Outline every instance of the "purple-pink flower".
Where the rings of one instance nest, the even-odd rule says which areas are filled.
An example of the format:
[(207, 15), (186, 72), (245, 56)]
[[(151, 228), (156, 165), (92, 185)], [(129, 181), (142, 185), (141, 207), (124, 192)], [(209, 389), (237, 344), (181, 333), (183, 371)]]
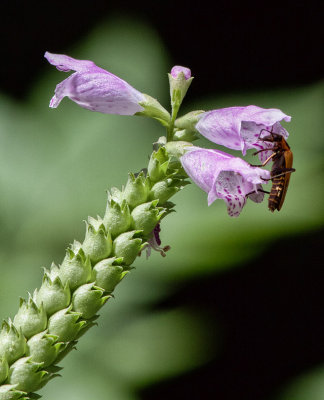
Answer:
[(68, 56), (46, 52), (44, 57), (60, 71), (67, 72), (71, 70), (76, 71), (56, 86), (55, 93), (50, 103), (50, 107), (56, 108), (64, 97), (68, 97), (82, 107), (94, 111), (110, 114), (133, 115), (138, 112), (143, 111), (143, 107), (139, 104), (145, 100), (145, 96), (123, 80), (109, 72), (95, 65), (92, 61), (84, 60), (78, 60)]
[(226, 203), (229, 216), (237, 217), (246, 203), (247, 197), (256, 202), (262, 202), (264, 195), (261, 184), (267, 182), (270, 178), (270, 172), (261, 168), (253, 167), (242, 159), (215, 149), (206, 149), (192, 146), (180, 159), (183, 167), (190, 178), (202, 189), (208, 194), (208, 206), (217, 199), (223, 199)]
[(176, 79), (181, 72), (183, 73), (186, 80), (189, 80), (187, 79), (191, 78), (191, 70), (189, 68), (181, 66), (174, 66), (171, 70), (171, 76)]
[[(269, 135), (271, 132), (279, 134), (287, 138), (289, 133), (279, 123), (283, 120), (289, 122), (291, 118), (278, 109), (265, 109), (252, 105), (244, 107), (233, 107), (214, 110), (202, 113), (198, 117), (198, 122), (195, 127), (197, 131), (208, 139), (217, 144), (222, 145), (235, 150), (241, 150), (244, 156), (247, 149), (255, 148), (259, 150), (267, 148), (271, 149), (272, 143), (262, 141), (262, 137)], [(267, 151), (259, 153), (260, 161), (265, 160), (270, 154)]]

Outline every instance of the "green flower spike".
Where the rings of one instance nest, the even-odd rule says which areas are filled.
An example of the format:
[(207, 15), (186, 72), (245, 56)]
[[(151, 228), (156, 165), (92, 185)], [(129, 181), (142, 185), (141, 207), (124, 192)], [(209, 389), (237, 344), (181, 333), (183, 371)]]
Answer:
[(123, 278), (129, 271), (124, 271), (123, 267), (119, 265), (124, 259), (113, 257), (108, 259), (103, 260), (95, 265), (93, 269), (93, 279), (96, 285), (104, 289), (108, 293), (112, 293), (115, 287)]
[(72, 298), (72, 302), (73, 310), (81, 314), (83, 318), (88, 319), (94, 316), (99, 309), (104, 305), (111, 296), (107, 295), (104, 295), (104, 291), (101, 287), (95, 286), (94, 282), (80, 286), (76, 291), (75, 291)]
[(134, 209), (131, 214), (132, 218), (132, 228), (136, 230), (142, 230), (143, 236), (149, 235), (165, 213), (166, 213), (166, 209), (162, 207), (157, 207), (159, 200), (153, 200), (153, 201), (141, 204)]
[(91, 266), (90, 257), (85, 255), (85, 254), (81, 247), (77, 252), (76, 249), (79, 243), (75, 242), (71, 247), (67, 249), (67, 253), (59, 269), (59, 276), (63, 284), (69, 283), (70, 288), (72, 291), (78, 287), (83, 284), (88, 283), (91, 275)]
[(54, 335), (48, 334), (47, 331), (44, 331), (30, 338), (27, 343), (27, 351), (26, 355), (30, 357), (31, 361), (38, 363), (42, 363), (44, 368), (51, 365), (55, 360), (60, 352), (66, 348), (66, 344), (61, 342), (57, 342), (58, 337)]
[(32, 298), (30, 294), (29, 295), (28, 301), (22, 298), (20, 300), (20, 306), (18, 311), (15, 317), (13, 322), (17, 329), (21, 328), (23, 334), (27, 339), (46, 328), (47, 321), (47, 317), (46, 313), (42, 304), (38, 307)]
[(0, 335), (0, 358), (5, 357), (9, 365), (25, 354), (26, 350), (26, 340), (22, 333), (21, 329), (17, 329), (10, 319), (7, 321), (3, 321), (1, 330)]
[(89, 256), (92, 263), (95, 263), (109, 256), (112, 250), (112, 241), (110, 233), (107, 230), (101, 220), (98, 221), (89, 216), (89, 225), (87, 222), (86, 234), (85, 239), (82, 245), (83, 252)]
[(130, 228), (131, 223), (131, 219), (129, 207), (125, 199), (120, 204), (111, 198), (110, 194), (108, 194), (108, 198), (106, 210), (103, 220), (104, 225), (109, 228), (112, 238), (114, 238), (120, 234), (126, 231)]
[(127, 202), (130, 208), (133, 208), (142, 203), (147, 201), (150, 188), (149, 181), (145, 176), (143, 171), (136, 175), (130, 172), (127, 183), (123, 191), (123, 197)]
[[(69, 286), (67, 281), (63, 287), (63, 285), (58, 275), (52, 280), (49, 272), (45, 270), (44, 273), (42, 285), (39, 290), (36, 289), (33, 296), (37, 305), (39, 306), (42, 304), (48, 316), (62, 309), (67, 307), (70, 303), (71, 295)], [(58, 267), (54, 266), (52, 269), (54, 272), (57, 267), (57, 272), (59, 272)]]
[(37, 390), (43, 386), (43, 384), (47, 382), (49, 377), (46, 375), (50, 374), (46, 371), (42, 370), (42, 363), (38, 363), (32, 362), (30, 357), (21, 358), (11, 365), (9, 372), (8, 382), (13, 385), (16, 385), (16, 389), (29, 393)]
[(126, 232), (120, 235), (114, 240), (113, 247), (113, 253), (116, 258), (123, 257), (123, 264), (128, 265), (132, 264), (137, 256), (138, 256), (141, 250), (145, 247), (147, 243), (143, 243), (143, 241), (140, 237), (142, 236), (142, 231), (133, 230), (133, 231)]

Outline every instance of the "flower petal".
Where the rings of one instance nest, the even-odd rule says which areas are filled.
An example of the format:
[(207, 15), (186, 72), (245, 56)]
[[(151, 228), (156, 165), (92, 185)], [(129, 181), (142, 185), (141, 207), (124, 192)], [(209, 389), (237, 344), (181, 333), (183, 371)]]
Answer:
[(181, 66), (174, 66), (171, 70), (171, 74), (173, 78), (177, 78), (180, 73), (182, 72), (184, 75), (186, 80), (188, 80), (191, 76), (191, 70), (189, 68)]

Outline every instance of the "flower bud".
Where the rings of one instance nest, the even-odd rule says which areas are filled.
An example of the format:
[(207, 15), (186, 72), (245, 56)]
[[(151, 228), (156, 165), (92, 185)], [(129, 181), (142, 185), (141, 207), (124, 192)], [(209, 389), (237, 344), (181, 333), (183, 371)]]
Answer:
[(174, 134), (172, 139), (175, 141), (184, 141), (191, 142), (195, 140), (199, 139), (199, 135), (195, 131), (188, 129), (185, 129), (181, 130), (176, 130)]
[[(97, 228), (94, 224), (90, 223), (91, 224), (87, 224), (86, 234), (85, 239), (82, 245), (82, 248), (86, 255), (88, 255), (93, 263), (95, 263), (102, 259), (106, 258), (110, 255), (112, 248), (112, 241), (110, 233), (106, 229), (102, 222)], [(92, 221), (97, 221), (92, 219)]]
[(169, 126), (170, 120), (170, 115), (169, 113), (157, 100), (146, 94), (143, 94), (144, 97), (144, 101), (142, 101), (138, 104), (144, 108), (144, 110), (136, 113), (135, 115), (147, 116), (148, 117), (153, 118), (157, 120), (164, 126)]
[(113, 253), (116, 258), (123, 257), (123, 263), (127, 265), (132, 264), (135, 259), (138, 255), (144, 246), (145, 248), (145, 243), (142, 243), (142, 239), (138, 237), (142, 232), (133, 230), (135, 231), (131, 231), (123, 233), (116, 238), (113, 243)]
[(123, 278), (129, 271), (124, 271), (120, 265), (113, 265), (119, 262), (123, 259), (117, 259), (114, 257), (107, 259), (103, 260), (96, 264), (93, 269), (93, 278), (95, 281), (96, 286), (103, 288), (106, 292), (111, 293), (115, 287)]
[(86, 321), (79, 321), (81, 314), (77, 312), (71, 311), (71, 306), (67, 308), (59, 311), (52, 315), (49, 319), (48, 326), (48, 330), (49, 334), (54, 335), (58, 337), (58, 341), (63, 342), (68, 342), (74, 340), (77, 335), (82, 328), (86, 325)]
[(22, 332), (27, 339), (46, 328), (47, 321), (47, 317), (46, 313), (42, 304), (38, 308), (33, 300), (29, 294), (28, 302), (22, 298), (20, 300), (20, 306), (18, 311), (13, 321), (17, 329), (21, 328)]
[(143, 231), (143, 235), (146, 236), (151, 233), (154, 228), (160, 220), (165, 213), (165, 209), (161, 207), (156, 207), (159, 200), (153, 200), (153, 201), (141, 204), (134, 209), (131, 214), (132, 218), (132, 229), (139, 230)]
[(46, 270), (44, 273), (42, 285), (36, 293), (35, 300), (36, 298), (36, 303), (39, 307), (42, 303), (47, 315), (51, 315), (59, 310), (65, 308), (69, 305), (71, 297), (70, 289), (67, 281), (63, 287), (63, 285), (59, 277), (57, 275), (52, 281)]
[(51, 365), (57, 357), (60, 351), (61, 351), (67, 346), (61, 342), (57, 342), (57, 336), (46, 333), (48, 331), (43, 331), (33, 336), (28, 340), (27, 345), (27, 350), (26, 355), (30, 357), (31, 361), (38, 363), (43, 363), (43, 367)]
[(27, 398), (21, 397), (26, 393), (22, 391), (18, 390), (15, 389), (16, 385), (5, 384), (0, 386), (0, 400), (19, 400), (17, 399), (26, 400), (24, 399), (28, 400)]
[(151, 155), (150, 160), (148, 166), (148, 174), (152, 182), (156, 182), (164, 178), (166, 175), (170, 160), (166, 152), (165, 147), (160, 147), (157, 151), (153, 151)]
[[(0, 358), (0, 384), (5, 381), (8, 375), (9, 370), (9, 366), (7, 361), (5, 357), (3, 356), (1, 357)], [(0, 394), (0, 400), (1, 398), (1, 392)]]
[(140, 204), (141, 204), (147, 200), (149, 191), (149, 183), (142, 171), (136, 176), (130, 172), (130, 174), (125, 188), (123, 192), (123, 199), (125, 199), (130, 207), (133, 208)]
[(30, 357), (25, 357), (21, 358), (11, 365), (9, 372), (9, 376), (8, 380), (11, 385), (16, 385), (16, 389), (29, 393), (37, 390), (41, 387), (43, 382), (46, 381), (46, 377), (49, 372), (41, 370), (42, 364), (31, 361)]
[(113, 238), (126, 231), (130, 228), (131, 220), (129, 206), (125, 200), (120, 204), (112, 199), (108, 199), (106, 210), (103, 220), (104, 225), (108, 228)]
[(179, 108), (193, 79), (191, 76), (191, 72), (189, 68), (178, 66), (174, 66), (172, 69), (170, 74), (168, 74), (170, 87), (170, 92), (171, 102), (172, 108)]
[(91, 265), (89, 256), (85, 255), (83, 250), (81, 249), (76, 253), (71, 249), (67, 249), (66, 255), (60, 267), (59, 272), (59, 276), (64, 286), (68, 281), (70, 288), (72, 291), (81, 285), (88, 282), (90, 278), (91, 274)]
[(94, 282), (80, 286), (74, 293), (72, 299), (73, 310), (81, 314), (83, 318), (88, 319), (94, 316), (97, 312), (107, 301), (111, 296), (104, 296), (104, 291), (102, 288), (95, 286)]
[(25, 354), (26, 348), (26, 340), (21, 331), (21, 329), (17, 329), (10, 319), (7, 321), (3, 321), (1, 330), (0, 335), (0, 357), (5, 357), (8, 363), (8, 364), (12, 364), (16, 360)]
[(189, 183), (185, 181), (180, 179), (170, 178), (168, 178), (164, 180), (156, 183), (151, 189), (149, 198), (152, 199), (157, 199), (159, 200), (159, 204), (162, 205), (170, 198), (184, 187), (184, 186)]

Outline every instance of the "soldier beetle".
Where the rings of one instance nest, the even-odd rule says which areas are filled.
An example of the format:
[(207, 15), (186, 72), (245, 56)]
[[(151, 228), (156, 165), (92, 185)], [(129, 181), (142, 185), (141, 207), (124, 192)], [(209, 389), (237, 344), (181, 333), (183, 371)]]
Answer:
[[(272, 151), (273, 153), (267, 158), (263, 164), (259, 165), (254, 165), (252, 166), (264, 167), (271, 159), (273, 163), (271, 170), (271, 175), (272, 185), (268, 202), (268, 209), (272, 212), (277, 209), (279, 212), (284, 202), (290, 179), (290, 174), (296, 170), (292, 168), (293, 162), (293, 154), (288, 144), (283, 136), (268, 130), (262, 129), (259, 136), (259, 139), (265, 142), (269, 142), (273, 143), (273, 147), (257, 151), (252, 155), (255, 155), (263, 151)], [(260, 136), (263, 131), (269, 132), (270, 134), (262, 138)]]

